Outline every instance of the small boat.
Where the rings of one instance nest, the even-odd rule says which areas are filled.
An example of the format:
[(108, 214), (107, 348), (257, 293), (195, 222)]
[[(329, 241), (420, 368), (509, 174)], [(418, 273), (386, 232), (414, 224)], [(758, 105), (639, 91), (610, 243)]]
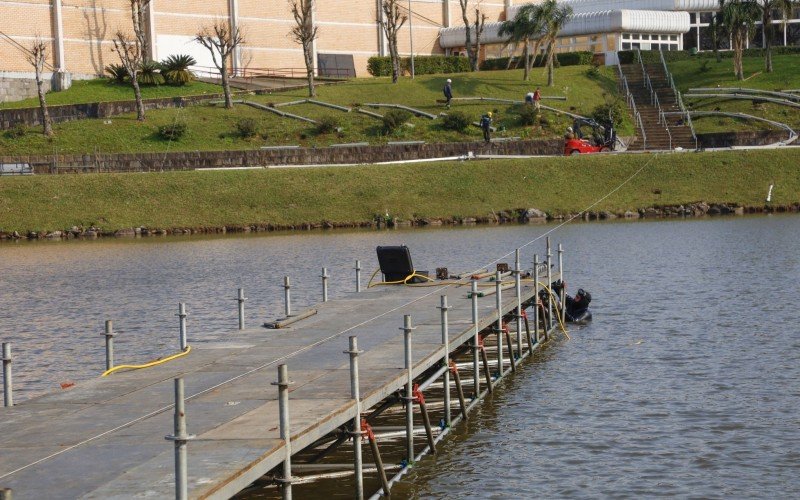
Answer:
[[(592, 312), (588, 309), (592, 299), (591, 294), (580, 287), (575, 296), (565, 295), (564, 321), (577, 324), (586, 324), (592, 320)], [(564, 286), (563, 282), (559, 281), (551, 283), (551, 289), (557, 301)], [(549, 294), (543, 290), (544, 294), (539, 294), (545, 304)]]

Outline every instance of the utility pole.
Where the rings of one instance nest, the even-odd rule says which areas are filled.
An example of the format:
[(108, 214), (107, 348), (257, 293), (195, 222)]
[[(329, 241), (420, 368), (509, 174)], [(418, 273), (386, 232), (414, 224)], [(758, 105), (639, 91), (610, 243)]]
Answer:
[(413, 37), (412, 19), (413, 17), (411, 0), (408, 0), (408, 8), (409, 14), (408, 19), (410, 42), (410, 50), (411, 54), (410, 58), (411, 78), (414, 79), (415, 77), (415, 64), (414, 60)]

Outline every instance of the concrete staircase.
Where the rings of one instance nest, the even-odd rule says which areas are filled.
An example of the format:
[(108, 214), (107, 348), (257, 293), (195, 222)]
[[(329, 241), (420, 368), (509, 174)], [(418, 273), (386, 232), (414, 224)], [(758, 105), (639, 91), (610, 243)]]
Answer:
[[(629, 89), (634, 98), (646, 135), (646, 142), (641, 138), (633, 145), (632, 149), (665, 150), (680, 147), (686, 149), (695, 149), (695, 141), (689, 128), (680, 115), (666, 116), (666, 123), (659, 123), (659, 110), (652, 101), (651, 92), (648, 88), (639, 63), (622, 65), (622, 71), (627, 80)], [(663, 112), (681, 112), (675, 100), (675, 95), (667, 79), (662, 65), (645, 65), (646, 70)]]

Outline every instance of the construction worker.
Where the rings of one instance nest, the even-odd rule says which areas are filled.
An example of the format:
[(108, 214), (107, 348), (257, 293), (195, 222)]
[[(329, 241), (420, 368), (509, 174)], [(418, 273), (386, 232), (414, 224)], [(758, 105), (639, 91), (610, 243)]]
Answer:
[(488, 112), (482, 116), (480, 122), (480, 126), (483, 131), (484, 139), (487, 143), (491, 142), (491, 132), (492, 116), (493, 116), (492, 112)]
[(446, 100), (445, 104), (448, 109), (450, 108), (450, 103), (452, 99), (453, 95), (452, 94), (452, 81), (451, 79), (447, 79), (443, 90), (444, 96)]
[(532, 98), (533, 103), (536, 110), (540, 110), (541, 93), (539, 87), (537, 87), (534, 92)]

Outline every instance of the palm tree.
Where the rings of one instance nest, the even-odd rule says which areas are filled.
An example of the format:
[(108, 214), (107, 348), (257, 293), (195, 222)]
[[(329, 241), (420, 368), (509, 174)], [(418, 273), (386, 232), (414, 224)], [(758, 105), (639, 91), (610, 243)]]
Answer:
[(547, 48), (546, 63), (548, 71), (548, 86), (554, 86), (554, 81), (555, 43), (559, 33), (572, 16), (573, 12), (572, 6), (564, 5), (558, 5), (556, 0), (547, 0), (540, 5), (540, 13), (544, 22), (544, 34), (543, 39)]
[[(530, 81), (530, 71), (532, 64), (531, 54), (532, 52), (534, 59), (542, 40), (544, 21), (540, 13), (541, 10), (539, 5), (529, 4), (525, 4), (517, 13), (513, 20), (509, 20), (502, 23), (498, 34), (502, 37), (509, 36), (506, 45), (512, 44), (516, 46), (522, 43), (523, 49), (524, 71), (523, 80)], [(531, 39), (535, 41), (533, 52), (530, 51), (530, 45)]]
[(773, 72), (772, 55), (772, 41), (774, 33), (773, 15), (777, 12), (784, 21), (790, 17), (794, 0), (762, 0), (757, 3), (761, 11), (762, 29), (765, 51), (765, 64), (766, 72)]
[(734, 73), (738, 80), (744, 80), (742, 61), (743, 52), (747, 43), (752, 37), (755, 30), (755, 26), (761, 15), (761, 10), (756, 0), (720, 0), (720, 12), (722, 16), (722, 24), (726, 32), (730, 35), (732, 48), (734, 52), (733, 65), (734, 63)]

